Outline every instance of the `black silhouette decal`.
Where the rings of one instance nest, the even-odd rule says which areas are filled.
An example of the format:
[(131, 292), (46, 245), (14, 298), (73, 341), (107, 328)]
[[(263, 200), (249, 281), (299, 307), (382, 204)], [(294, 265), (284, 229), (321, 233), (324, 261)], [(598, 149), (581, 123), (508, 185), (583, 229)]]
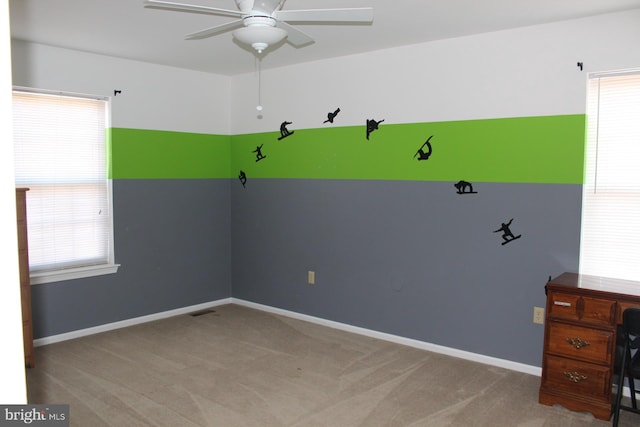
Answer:
[(503, 240), (502, 245), (504, 245), (514, 240), (518, 239), (522, 236), (520, 235), (514, 236), (514, 235), (510, 229), (510, 226), (513, 220), (513, 218), (507, 223), (502, 223), (500, 228), (496, 230), (493, 231), (496, 232), (503, 232), (502, 236)]
[(385, 121), (383, 120), (385, 119), (378, 121), (371, 119), (372, 120), (367, 119), (366, 124), (366, 139), (369, 140), (369, 137), (370, 133), (371, 133), (379, 128), (379, 124)]
[(454, 184), (454, 186), (457, 190), (457, 194), (476, 194), (477, 192), (473, 190), (473, 185), (469, 182), (462, 180)]
[(247, 188), (245, 186), (247, 181), (247, 177), (244, 171), (241, 170), (239, 175), (239, 179), (243, 186), (243, 188)]
[(114, 90), (114, 97), (117, 96), (117, 95), (122, 93), (122, 91), (120, 90)]
[(259, 145), (261, 146), (257, 146), (255, 150), (251, 152), (256, 153), (256, 162), (257, 162), (267, 157), (261, 153), (263, 152), (261, 151), (263, 144)]
[(289, 131), (286, 126), (293, 123), (291, 122), (284, 121), (280, 126), (280, 131), (281, 135), (278, 139), (278, 140), (282, 140), (284, 138), (293, 134), (295, 132), (293, 131)]
[(338, 108), (333, 112), (329, 112), (327, 115), (328, 118), (322, 123), (328, 123), (326, 122), (333, 123), (334, 119), (338, 114), (341, 111), (340, 108)]
[[(430, 141), (433, 136), (432, 134), (418, 150), (415, 154), (414, 158), (418, 157), (418, 161), (424, 160), (428, 160), (430, 156), (432, 153), (432, 147), (430, 143)], [(425, 147), (427, 147), (427, 151), (425, 151)]]

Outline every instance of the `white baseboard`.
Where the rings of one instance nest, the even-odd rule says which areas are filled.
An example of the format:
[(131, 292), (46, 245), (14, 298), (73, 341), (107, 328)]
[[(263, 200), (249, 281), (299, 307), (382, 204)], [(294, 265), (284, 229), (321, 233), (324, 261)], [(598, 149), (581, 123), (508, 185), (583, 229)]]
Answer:
[(34, 341), (34, 346), (40, 346), (59, 342), (95, 334), (153, 321), (202, 310), (213, 307), (232, 303), (231, 297), (219, 300), (180, 308), (138, 317), (88, 328), (36, 339)]
[(353, 333), (412, 347), (433, 352), (477, 362), (524, 373), (537, 376), (541, 376), (541, 368), (534, 366), (460, 350), (417, 340), (380, 332), (324, 319), (273, 307), (235, 298), (231, 298), (231, 303), (305, 321)]
[(429, 351), (520, 372), (537, 376), (541, 376), (541, 368), (511, 361), (487, 356), (421, 341), (376, 331), (282, 309), (235, 298), (227, 298), (219, 300), (195, 305), (111, 323), (41, 338), (34, 340), (34, 346), (40, 346), (64, 341), (104, 332), (184, 314), (226, 304), (235, 304), (296, 319), (305, 321), (340, 330)]

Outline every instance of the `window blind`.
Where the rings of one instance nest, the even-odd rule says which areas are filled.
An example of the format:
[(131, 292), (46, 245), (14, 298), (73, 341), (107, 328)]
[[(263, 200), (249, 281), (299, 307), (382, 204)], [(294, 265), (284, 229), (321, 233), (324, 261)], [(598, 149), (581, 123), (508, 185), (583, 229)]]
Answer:
[(18, 91), (14, 91), (13, 100), (16, 186), (29, 188), (27, 195), (27, 217), (30, 267), (31, 272), (47, 272), (112, 263), (112, 220), (110, 212), (110, 186), (107, 178), (106, 143), (105, 139), (108, 116), (107, 101), (103, 99)]
[(580, 273), (631, 280), (640, 280), (640, 69), (615, 73), (597, 74), (589, 77), (588, 84), (586, 146), (585, 155), (585, 173), (583, 191), (580, 257)]

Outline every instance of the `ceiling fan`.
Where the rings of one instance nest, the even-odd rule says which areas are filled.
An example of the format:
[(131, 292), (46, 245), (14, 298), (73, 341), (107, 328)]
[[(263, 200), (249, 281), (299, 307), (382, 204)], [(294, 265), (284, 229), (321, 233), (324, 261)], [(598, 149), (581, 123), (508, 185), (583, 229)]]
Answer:
[(332, 23), (369, 23), (373, 21), (373, 8), (350, 8), (295, 10), (281, 10), (286, 0), (235, 0), (238, 10), (223, 9), (198, 5), (178, 3), (161, 0), (144, 0), (144, 7), (149, 8), (211, 15), (235, 17), (240, 19), (192, 33), (184, 37), (189, 40), (206, 38), (233, 30), (232, 36), (240, 42), (249, 45), (259, 53), (271, 46), (285, 39), (295, 47), (301, 47), (314, 42), (313, 38), (288, 23), (288, 22), (321, 24)]

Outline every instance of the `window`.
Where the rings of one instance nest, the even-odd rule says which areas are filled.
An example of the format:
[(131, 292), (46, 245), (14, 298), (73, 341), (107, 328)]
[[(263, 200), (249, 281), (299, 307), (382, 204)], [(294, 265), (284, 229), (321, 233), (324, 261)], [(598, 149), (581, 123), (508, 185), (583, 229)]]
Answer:
[(589, 75), (587, 109), (587, 133), (583, 198), (580, 264), (580, 273), (631, 280), (640, 280), (640, 69)]
[(111, 184), (107, 172), (107, 134), (109, 106), (108, 100), (103, 98), (48, 93), (17, 89), (13, 93), (14, 137), (16, 186), (29, 188), (27, 195), (27, 218), (30, 268), (32, 284), (43, 283), (115, 272), (113, 244), (113, 224), (111, 212)]

